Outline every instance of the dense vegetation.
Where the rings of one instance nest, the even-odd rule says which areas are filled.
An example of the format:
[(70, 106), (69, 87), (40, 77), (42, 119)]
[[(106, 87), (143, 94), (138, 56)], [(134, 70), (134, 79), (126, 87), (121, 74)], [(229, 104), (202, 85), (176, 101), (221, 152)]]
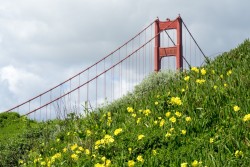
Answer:
[[(39, 123), (29, 120), (16, 114), (0, 116), (0, 151), (0, 166), (94, 166), (98, 167), (117, 166), (179, 166), (184, 167), (191, 166), (195, 167), (209, 166), (221, 167), (228, 166), (250, 166), (250, 64), (250, 41), (247, 40), (236, 48), (219, 56), (213, 61), (200, 68), (193, 67), (188, 71), (177, 73), (161, 72), (150, 76), (140, 85), (136, 87), (134, 92), (105, 107), (93, 112), (86, 111), (87, 116), (83, 117), (72, 114), (66, 119)], [(15, 131), (19, 126), (20, 130)], [(8, 138), (8, 142), (4, 142)]]

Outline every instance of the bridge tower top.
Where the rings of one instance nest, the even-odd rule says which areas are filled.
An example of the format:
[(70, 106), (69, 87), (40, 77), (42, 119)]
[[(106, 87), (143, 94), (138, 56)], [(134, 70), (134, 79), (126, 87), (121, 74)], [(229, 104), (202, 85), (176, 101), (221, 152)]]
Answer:
[[(154, 58), (154, 69), (156, 72), (160, 70), (161, 68), (161, 59), (164, 57), (175, 56), (176, 58), (176, 68), (179, 69), (183, 69), (183, 60), (182, 41), (182, 20), (180, 16), (173, 20), (168, 19), (165, 21), (159, 21), (159, 19), (158, 18), (155, 22), (155, 39)], [(169, 47), (161, 47), (160, 44), (161, 43), (160, 34), (163, 31), (170, 30), (174, 29), (177, 31), (177, 43), (173, 45), (175, 46)]]

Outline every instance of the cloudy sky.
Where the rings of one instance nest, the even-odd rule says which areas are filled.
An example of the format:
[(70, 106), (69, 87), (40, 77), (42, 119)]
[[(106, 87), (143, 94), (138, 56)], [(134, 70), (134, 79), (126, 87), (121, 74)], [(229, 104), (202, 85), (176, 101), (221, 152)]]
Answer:
[(250, 0), (219, 0), (200, 1), (194, 0), (127, 0), (0, 0), (0, 111), (5, 110), (63, 81), (72, 75), (87, 67), (112, 51), (129, 39), (151, 22), (157, 17), (164, 21), (167, 18), (174, 19), (180, 14), (207, 56), (211, 56), (219, 52), (227, 51), (236, 46), (250, 36), (250, 14), (249, 10)]

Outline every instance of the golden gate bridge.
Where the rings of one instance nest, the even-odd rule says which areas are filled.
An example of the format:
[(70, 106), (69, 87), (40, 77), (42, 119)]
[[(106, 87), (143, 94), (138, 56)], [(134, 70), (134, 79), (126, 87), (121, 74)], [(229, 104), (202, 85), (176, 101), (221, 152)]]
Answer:
[(111, 102), (125, 95), (134, 90), (132, 89), (150, 74), (156, 72), (164, 70), (172, 70), (178, 71), (187, 70), (192, 66), (200, 66), (207, 59), (205, 55), (182, 19), (179, 15), (175, 20), (166, 19), (165, 21), (160, 21), (158, 18), (152, 22), (146, 27), (133, 37), (115, 50), (98, 61), (70, 78), (40, 94), (28, 100), (5, 111), (6, 112), (12, 111), (17, 112), (21, 115), (26, 115), (33, 119), (38, 120), (61, 119), (66, 118), (69, 113), (83, 114), (84, 109), (94, 110), (106, 103)]

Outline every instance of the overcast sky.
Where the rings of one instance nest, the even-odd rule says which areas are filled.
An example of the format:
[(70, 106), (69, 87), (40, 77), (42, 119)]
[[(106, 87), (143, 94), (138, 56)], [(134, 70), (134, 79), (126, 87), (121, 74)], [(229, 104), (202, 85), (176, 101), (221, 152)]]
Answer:
[(5, 110), (63, 81), (87, 67), (112, 51), (132, 37), (150, 23), (158, 16), (162, 21), (167, 18), (174, 19), (180, 14), (206, 55), (210, 56), (219, 52), (228, 51), (250, 37), (250, 14), (249, 10), (250, 0), (212, 0), (206, 1), (188, 0), (0, 0), (0, 111)]

